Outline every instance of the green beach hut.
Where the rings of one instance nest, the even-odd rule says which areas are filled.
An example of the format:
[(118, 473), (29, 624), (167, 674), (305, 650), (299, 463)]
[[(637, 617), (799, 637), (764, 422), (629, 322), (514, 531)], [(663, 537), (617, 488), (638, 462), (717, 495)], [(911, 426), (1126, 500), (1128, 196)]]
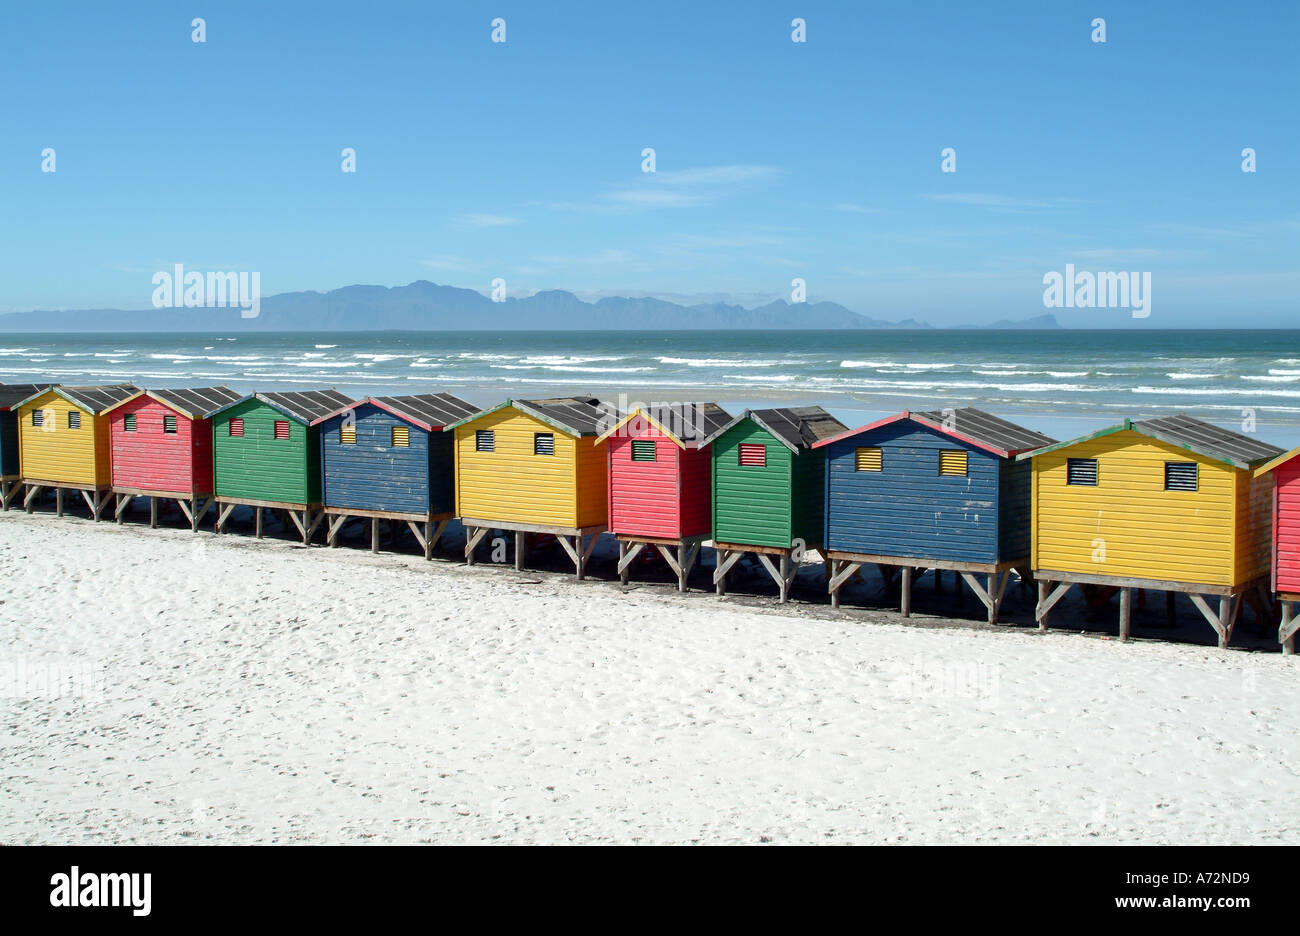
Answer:
[(713, 578), (719, 595), (725, 594), (725, 575), (747, 552), (755, 555), (777, 584), (782, 602), (786, 601), (803, 550), (820, 550), (823, 532), (825, 468), (824, 450), (812, 448), (815, 443), (842, 432), (847, 428), (819, 406), (746, 411), (709, 436), (702, 445), (712, 445), (712, 541), (718, 558)]
[(255, 512), (257, 537), (262, 537), (263, 512), (268, 509), (284, 512), (307, 544), (322, 518), (320, 429), (309, 423), (349, 405), (349, 398), (332, 389), (323, 391), (250, 394), (212, 413), (215, 500), (218, 506), (217, 533), (222, 532), (235, 506), (250, 506)]

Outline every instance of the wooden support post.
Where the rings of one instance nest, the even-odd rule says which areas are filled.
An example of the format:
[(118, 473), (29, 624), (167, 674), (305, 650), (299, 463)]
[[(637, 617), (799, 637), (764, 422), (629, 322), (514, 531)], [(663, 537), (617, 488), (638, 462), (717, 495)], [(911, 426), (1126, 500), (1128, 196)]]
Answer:
[(527, 543), (527, 534), (523, 531), (515, 531), (515, 548), (514, 563), (516, 571), (522, 571), (525, 567)]
[(695, 553), (698, 548), (698, 543), (689, 548), (685, 542), (678, 544), (677, 556), (679, 588), (679, 593), (684, 593), (688, 590), (687, 579)]
[(257, 539), (263, 539), (263, 509), (260, 505), (254, 508), (255, 516), (255, 531)]
[(848, 561), (833, 558), (829, 560), (830, 574), (827, 585), (830, 595), (832, 608), (838, 610), (840, 607), (840, 588), (835, 584), (838, 574), (842, 567), (841, 563)]
[(1221, 623), (1219, 647), (1224, 648), (1229, 646), (1231, 640), (1236, 617), (1240, 609), (1240, 595), (1228, 595), (1220, 597), (1220, 610), (1219, 614)]
[[(425, 521), (424, 526), (424, 541), (422, 544), (424, 548), (424, 558), (431, 561), (434, 542), (435, 538), (433, 521)], [(445, 520), (439, 521), (438, 530), (438, 534), (440, 534), (447, 521)]]
[(620, 540), (618, 543), (618, 561), (617, 568), (621, 583), (625, 585), (629, 583), (629, 574), (625, 560), (629, 545), (627, 542)]
[(716, 562), (713, 578), (718, 596), (724, 596), (726, 592), (726, 575), (730, 570), (743, 555), (743, 551), (715, 548)]
[(61, 518), (64, 514), (64, 488), (56, 488), (56, 516)]
[(465, 549), (466, 560), (468, 565), (473, 565), (475, 562), (475, 550), (480, 541), (481, 541), (489, 530), (485, 527), (466, 527), (467, 539)]
[(150, 506), (150, 525), (151, 529), (156, 529), (158, 525), (158, 498), (154, 496), (149, 496)]
[(901, 616), (905, 618), (910, 617), (911, 608), (913, 567), (904, 565), (901, 571), (901, 589), (900, 608)]
[(1120, 592), (1119, 633), (1119, 640), (1125, 643), (1129, 642), (1131, 633), (1132, 599), (1132, 589), (1128, 587), (1121, 587)]
[(339, 534), (341, 529), (348, 519), (347, 515), (335, 515), (328, 521), (326, 534), (327, 538), (327, 546), (330, 548), (336, 548)]
[[(1039, 580), (1038, 585), (1039, 598), (1035, 611), (1035, 617), (1039, 624), (1039, 631), (1046, 631), (1048, 624), (1048, 615), (1052, 607), (1059, 602), (1070, 589), (1074, 583), (1068, 582), (1055, 583), (1045, 580)], [(1055, 585), (1055, 590), (1051, 587)]]
[(371, 517), (371, 552), (375, 554), (379, 553), (379, 517)]
[(1282, 600), (1282, 615), (1278, 635), (1279, 642), (1283, 644), (1283, 655), (1293, 655), (1295, 651), (1295, 637), (1300, 621), (1295, 615), (1295, 602), (1288, 600)]
[(124, 523), (125, 513), (133, 499), (133, 495), (120, 495), (117, 499), (115, 506), (115, 516), (116, 522), (120, 524)]

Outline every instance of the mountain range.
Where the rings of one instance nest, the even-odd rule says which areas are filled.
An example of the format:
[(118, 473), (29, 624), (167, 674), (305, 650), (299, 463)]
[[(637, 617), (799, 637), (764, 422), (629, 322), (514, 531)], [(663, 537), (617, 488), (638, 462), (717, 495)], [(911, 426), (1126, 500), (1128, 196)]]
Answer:
[[(606, 297), (590, 303), (564, 290), (549, 290), (497, 303), (477, 291), (420, 280), (400, 287), (353, 285), (326, 292), (306, 291), (277, 294), (261, 300), (257, 318), (242, 318), (238, 308), (152, 308), (141, 311), (106, 309), (24, 312), (0, 316), (0, 330), (13, 332), (90, 331), (213, 331), (234, 329), (268, 331), (489, 330), (874, 329), (926, 329), (932, 326), (911, 318), (893, 322), (876, 320), (829, 301), (794, 304), (779, 300), (753, 308), (718, 302), (690, 306), (653, 298)], [(1048, 313), (1022, 322), (1003, 321), (977, 328), (1058, 328), (1055, 318)]]

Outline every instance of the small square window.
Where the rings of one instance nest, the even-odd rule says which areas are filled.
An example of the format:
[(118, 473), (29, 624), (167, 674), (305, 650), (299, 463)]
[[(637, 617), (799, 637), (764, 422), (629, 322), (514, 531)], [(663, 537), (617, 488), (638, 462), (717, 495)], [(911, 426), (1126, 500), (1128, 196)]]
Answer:
[(1071, 485), (1092, 486), (1098, 486), (1098, 464), (1096, 458), (1069, 458), (1067, 462), (1067, 484)]
[(856, 449), (855, 456), (855, 471), (871, 471), (878, 472), (883, 470), (883, 459), (882, 450), (877, 447), (861, 447)]
[(81, 426), (81, 413), (78, 411), (70, 410), (67, 415), (67, 425), (69, 429), (79, 429)]
[(939, 476), (966, 476), (968, 472), (968, 453), (964, 450), (941, 450), (939, 454)]
[(1194, 462), (1165, 462), (1165, 490), (1175, 491), (1194, 492), (1198, 490), (1198, 465)]
[(476, 451), (485, 452), (494, 452), (494, 430), (476, 430), (475, 443)]
[(554, 454), (554, 437), (553, 433), (534, 433), (534, 454), (550, 456)]
[(656, 442), (652, 439), (638, 439), (631, 442), (632, 447), (631, 458), (634, 461), (652, 462), (656, 461)]
[(229, 436), (236, 437), (242, 437), (244, 434), (244, 422), (242, 418), (231, 418), (228, 423), (228, 430)]
[(176, 415), (164, 415), (163, 422), (163, 430), (165, 434), (176, 434), (178, 431)]
[(766, 467), (766, 445), (762, 444), (742, 443), (738, 447), (738, 464), (742, 466), (761, 467)]
[(277, 440), (288, 440), (290, 436), (289, 422), (286, 420), (274, 420), (274, 438)]
[(409, 447), (409, 426), (391, 426), (391, 445), (394, 447)]
[(133, 432), (137, 431), (137, 419), (136, 414), (133, 413), (129, 414), (125, 414), (123, 422), (125, 432)]

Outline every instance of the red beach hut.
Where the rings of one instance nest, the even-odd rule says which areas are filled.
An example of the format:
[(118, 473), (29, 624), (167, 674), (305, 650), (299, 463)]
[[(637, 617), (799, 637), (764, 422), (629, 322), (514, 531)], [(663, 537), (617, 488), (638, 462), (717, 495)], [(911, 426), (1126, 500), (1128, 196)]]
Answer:
[(156, 526), (159, 499), (175, 499), (195, 531), (213, 498), (213, 441), (209, 416), (241, 396), (226, 386), (204, 388), (140, 391), (104, 412), (109, 418), (113, 492), (116, 496), (116, 519), (120, 524), (133, 498), (149, 497), (151, 526)]
[(626, 583), (631, 565), (646, 546), (657, 549), (678, 577), (680, 591), (686, 591), (686, 582), (703, 542), (711, 533), (711, 448), (703, 441), (731, 420), (731, 416), (715, 403), (653, 405), (634, 408), (596, 441), (609, 439), (609, 530), (619, 542), (619, 574)]
[(1256, 477), (1271, 473), (1273, 480), (1273, 525), (1271, 574), (1273, 590), (1282, 604), (1282, 619), (1278, 637), (1286, 654), (1294, 653), (1295, 638), (1300, 622), (1295, 616), (1296, 605), (1300, 600), (1300, 448), (1295, 448), (1263, 465), (1255, 471)]

